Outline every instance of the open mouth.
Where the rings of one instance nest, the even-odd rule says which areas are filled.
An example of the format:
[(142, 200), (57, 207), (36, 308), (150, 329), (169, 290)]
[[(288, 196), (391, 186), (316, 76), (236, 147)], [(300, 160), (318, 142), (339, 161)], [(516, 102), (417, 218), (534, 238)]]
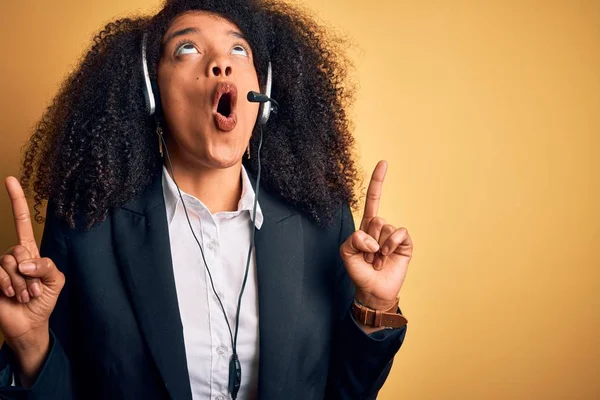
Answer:
[(238, 94), (236, 85), (230, 82), (219, 82), (216, 87), (213, 100), (213, 111), (216, 125), (219, 130), (226, 131), (230, 131), (234, 129), (237, 124), (236, 106), (237, 102), (237, 94)]
[(217, 112), (222, 115), (226, 117), (228, 117), (230, 114), (232, 110), (231, 99), (231, 94), (229, 93), (224, 93), (219, 100), (217, 108)]

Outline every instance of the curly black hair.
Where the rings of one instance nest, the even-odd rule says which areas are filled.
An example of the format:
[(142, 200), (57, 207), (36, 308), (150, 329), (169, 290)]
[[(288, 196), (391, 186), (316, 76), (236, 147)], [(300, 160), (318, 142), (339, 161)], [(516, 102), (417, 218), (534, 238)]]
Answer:
[[(236, 24), (242, 31), (252, 47), (259, 81), (264, 81), (269, 60), (274, 68), (272, 97), (278, 100), (280, 108), (265, 127), (261, 158), (263, 187), (302, 211), (318, 224), (327, 224), (343, 202), (356, 206), (358, 173), (354, 160), (354, 142), (347, 112), (354, 99), (354, 86), (347, 75), (351, 65), (344, 52), (344, 40), (317, 24), (306, 10), (275, 0), (167, 0), (159, 13), (152, 17), (145, 16), (122, 19), (110, 23), (94, 37), (92, 46), (73, 73), (68, 77), (36, 127), (25, 150), (22, 165), (22, 186), (35, 200), (35, 221), (44, 222), (40, 210), (45, 200), (52, 199), (56, 214), (74, 227), (76, 218), (84, 217), (88, 227), (104, 220), (110, 208), (120, 206), (139, 196), (160, 171), (162, 160), (159, 154), (155, 120), (145, 114), (141, 60), (141, 39), (144, 32), (148, 35), (148, 61), (150, 75), (156, 79), (156, 68), (162, 51), (161, 39), (175, 17), (183, 12), (198, 10), (217, 14)], [(242, 162), (251, 173), (257, 170), (256, 156)], [(250, 149), (257, 149), (258, 135), (254, 131)]]

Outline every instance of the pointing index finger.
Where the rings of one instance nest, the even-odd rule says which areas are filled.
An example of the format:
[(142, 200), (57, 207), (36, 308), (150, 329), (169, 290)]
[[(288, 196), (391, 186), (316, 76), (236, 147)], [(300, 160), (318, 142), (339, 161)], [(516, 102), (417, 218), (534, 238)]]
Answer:
[(377, 216), (379, 204), (382, 192), (383, 183), (387, 170), (387, 162), (383, 160), (379, 161), (373, 172), (368, 188), (363, 217), (361, 223), (360, 230), (366, 231), (371, 220), (372, 219)]
[(15, 227), (19, 244), (27, 248), (30, 252), (33, 258), (39, 258), (39, 251), (35, 239), (28, 204), (22, 188), (19, 182), (16, 178), (11, 176), (5, 179), (5, 186), (11, 201)]

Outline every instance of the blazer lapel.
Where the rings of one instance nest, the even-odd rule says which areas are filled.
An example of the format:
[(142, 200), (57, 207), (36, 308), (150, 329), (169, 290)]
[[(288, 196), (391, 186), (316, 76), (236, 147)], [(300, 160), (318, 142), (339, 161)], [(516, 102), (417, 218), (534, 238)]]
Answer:
[[(160, 176), (159, 174), (140, 198), (127, 204), (113, 214), (113, 233), (118, 257), (139, 323), (151, 353), (171, 399), (192, 399), (185, 351), (185, 347), (173, 271), (167, 220)], [(255, 234), (255, 242), (258, 286), (260, 351), (259, 360), (259, 399), (281, 398), (286, 384), (290, 378), (287, 374), (295, 339), (296, 321), (293, 315), (300, 309), (304, 268), (303, 230), (300, 215), (287, 208), (283, 202), (261, 190), (259, 200), (264, 217), (263, 225)]]
[(258, 286), (260, 351), (259, 358), (259, 399), (285, 398), (283, 390), (290, 378), (287, 376), (291, 351), (294, 347), (296, 320), (295, 313), (300, 309), (304, 268), (303, 234), (300, 215), (292, 212), (280, 201), (261, 190), (259, 194), (259, 201), (264, 217), (263, 225), (255, 234), (255, 242)]
[(112, 216), (116, 250), (137, 318), (153, 358), (164, 381), (167, 391), (172, 399), (192, 399), (184, 343), (183, 332), (174, 279), (167, 220), (160, 175), (157, 176), (140, 199), (131, 202), (115, 212)]

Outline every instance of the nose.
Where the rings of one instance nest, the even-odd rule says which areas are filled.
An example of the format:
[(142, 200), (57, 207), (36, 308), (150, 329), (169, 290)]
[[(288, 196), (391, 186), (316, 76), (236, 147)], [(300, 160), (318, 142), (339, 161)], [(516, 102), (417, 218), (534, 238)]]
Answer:
[(232, 72), (232, 67), (230, 61), (225, 57), (217, 57), (209, 64), (209, 68), (208, 75), (212, 77), (227, 77), (231, 76)]

